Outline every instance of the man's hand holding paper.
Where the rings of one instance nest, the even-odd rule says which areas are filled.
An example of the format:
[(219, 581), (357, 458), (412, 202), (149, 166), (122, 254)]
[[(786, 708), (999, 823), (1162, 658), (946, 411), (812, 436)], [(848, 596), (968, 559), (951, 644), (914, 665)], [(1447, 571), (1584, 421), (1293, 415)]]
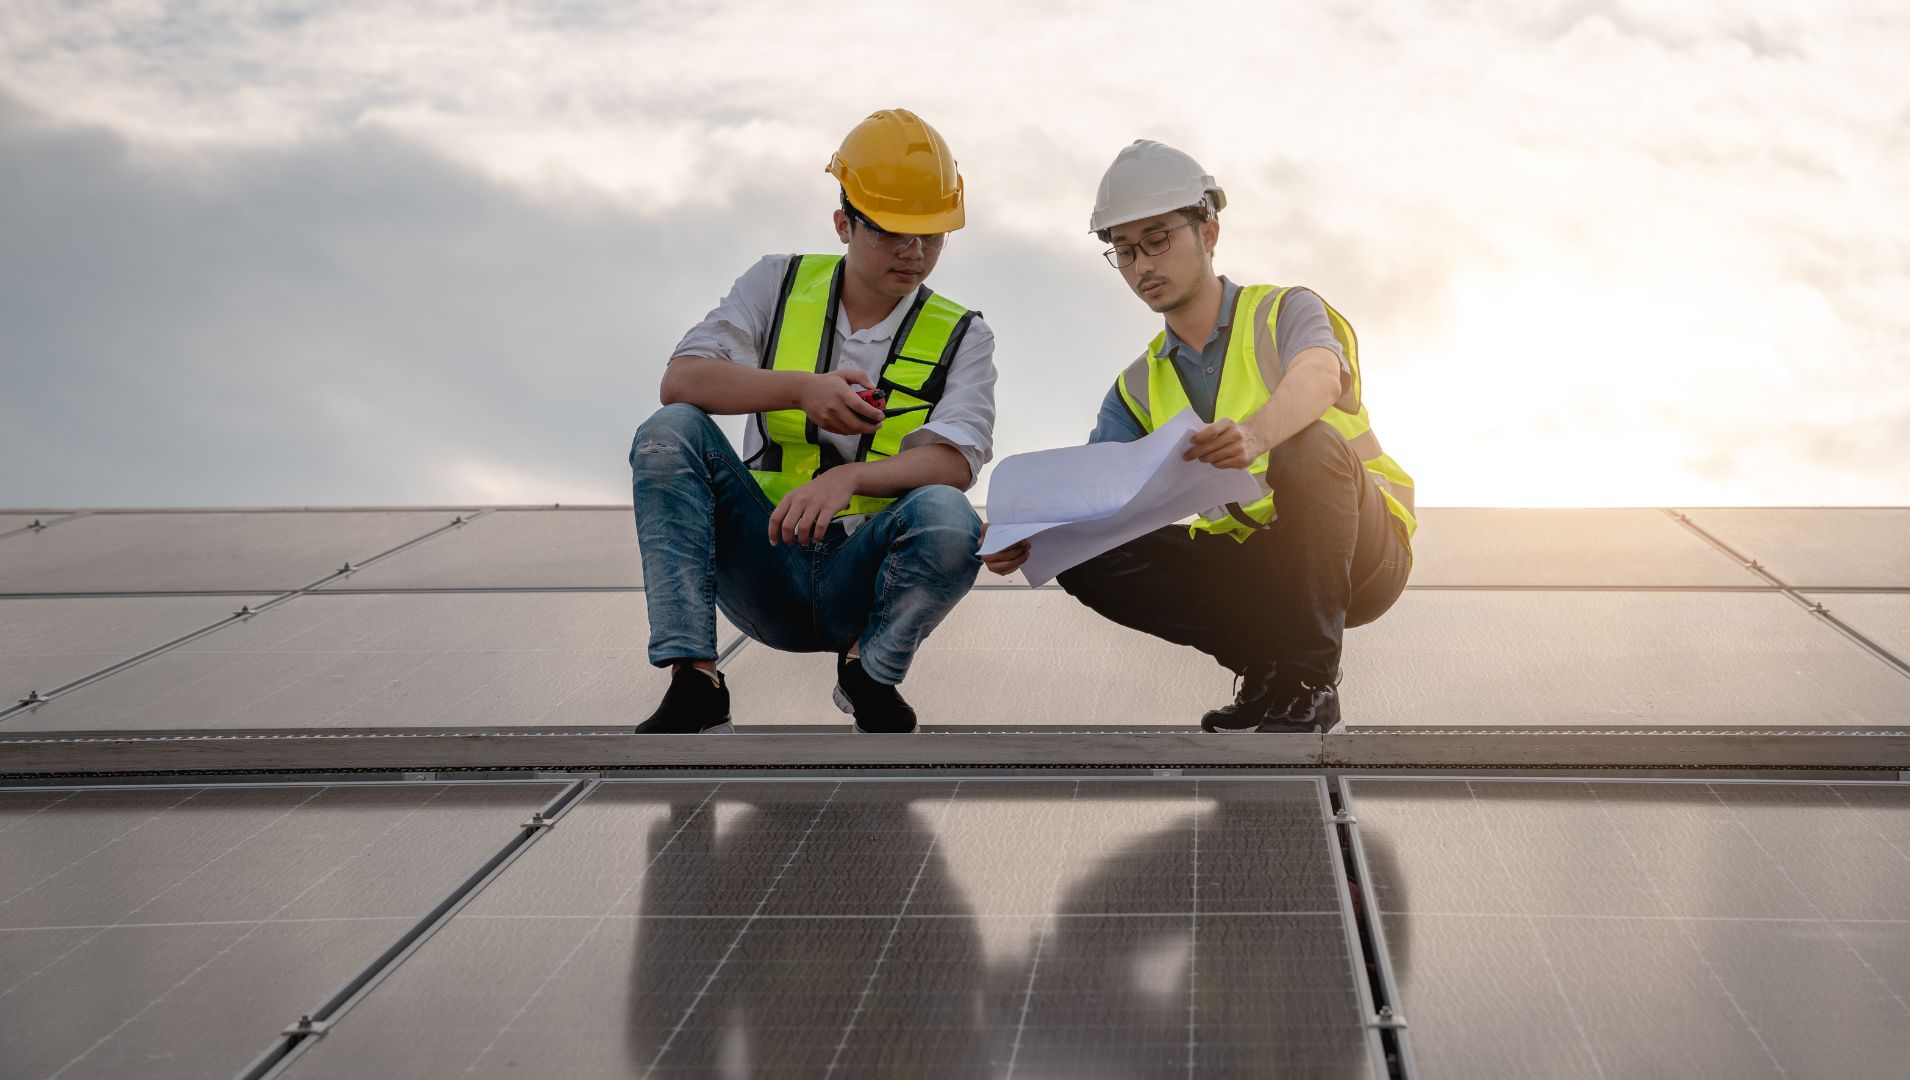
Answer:
[[(1068, 568), (1164, 525), (1218, 506), (1256, 501), (1261, 487), (1245, 469), (1250, 457), (1231, 467), (1218, 467), (1207, 459), (1232, 461), (1252, 445), (1251, 438), (1239, 426), (1205, 425), (1188, 409), (1140, 440), (1055, 449), (1011, 456), (998, 465), (990, 484), (987, 527), (979, 551), (993, 572), (1006, 574), (1019, 567), (1031, 585), (1041, 585)], [(1196, 433), (1209, 436), (1197, 446)]]

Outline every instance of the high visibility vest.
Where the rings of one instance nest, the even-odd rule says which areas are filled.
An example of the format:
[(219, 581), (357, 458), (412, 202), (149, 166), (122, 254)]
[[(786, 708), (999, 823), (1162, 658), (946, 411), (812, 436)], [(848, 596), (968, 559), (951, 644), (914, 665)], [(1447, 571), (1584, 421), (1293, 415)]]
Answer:
[[(925, 423), (944, 392), (948, 370), (971, 322), (980, 315), (922, 286), (898, 327), (877, 384), (887, 395), (887, 417), (877, 432), (860, 439), (854, 461), (877, 461), (900, 452), (902, 439)], [(802, 255), (792, 257), (782, 285), (761, 363), (764, 369), (823, 373), (834, 368), (835, 327), (842, 284), (841, 255)], [(750, 472), (772, 503), (779, 503), (788, 493), (845, 460), (833, 446), (821, 442), (816, 424), (799, 408), (756, 413), (762, 449)], [(857, 495), (838, 516), (875, 513), (895, 500)]]
[[(1228, 336), (1226, 355), (1213, 414), (1209, 422), (1224, 416), (1241, 422), (1265, 406), (1282, 373), (1276, 329), (1281, 303), (1292, 289), (1263, 285), (1240, 288)], [(1328, 304), (1325, 311), (1351, 370), (1352, 386), (1341, 402), (1352, 405), (1354, 412), (1330, 406), (1322, 417), (1350, 443), (1410, 540), (1416, 529), (1413, 480), (1381, 447), (1364, 404), (1356, 336), (1348, 322)], [(1172, 361), (1163, 352), (1166, 336), (1163, 330), (1117, 380), (1120, 395), (1144, 429), (1150, 433), (1192, 404)], [(1275, 493), (1266, 481), (1269, 453), (1262, 453), (1249, 467), (1264, 494), (1250, 505), (1233, 504), (1208, 511), (1189, 528), (1242, 539), (1276, 519)]]

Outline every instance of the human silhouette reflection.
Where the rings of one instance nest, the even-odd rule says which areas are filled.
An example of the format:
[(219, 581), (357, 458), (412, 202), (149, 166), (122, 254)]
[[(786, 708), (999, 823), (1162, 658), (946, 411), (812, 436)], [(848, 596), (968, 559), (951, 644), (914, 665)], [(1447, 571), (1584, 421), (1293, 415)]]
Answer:
[[(1313, 791), (1294, 784), (1272, 799), (1245, 780), (1202, 786), (1202, 803), (1214, 805), (1199, 815), (1199, 918), (1194, 918), (1195, 815), (1187, 814), (1100, 860), (1075, 879), (1059, 903), (1045, 943), (1016, 1058), (1016, 1076), (1186, 1077), (1189, 1070), (1189, 1007), (1194, 1006), (1193, 1061), (1196, 1075), (1335, 1078), (1375, 1075), (1366, 1051), (1326, 832), (1313, 805)], [(1125, 798), (1160, 798), (1138, 790)]]
[(839, 1076), (976, 1077), (989, 1075), (983, 1029), (982, 950), (973, 918), (932, 845), (934, 816), (949, 796), (945, 787), (849, 784), (826, 806), (832, 784), (727, 785), (721, 800), (676, 802), (650, 833), (635, 949), (627, 1044), (633, 1076), (656, 1064), (656, 1075), (738, 1077), (822, 1075), (833, 1062)]

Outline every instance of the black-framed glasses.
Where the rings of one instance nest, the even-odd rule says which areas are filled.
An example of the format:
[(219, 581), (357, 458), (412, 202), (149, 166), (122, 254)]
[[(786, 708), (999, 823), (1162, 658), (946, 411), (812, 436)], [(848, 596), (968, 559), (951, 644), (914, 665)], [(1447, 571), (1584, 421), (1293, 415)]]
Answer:
[(880, 227), (853, 206), (845, 206), (846, 212), (851, 221), (862, 226), (865, 241), (870, 247), (880, 250), (885, 249), (898, 256), (906, 254), (910, 247), (919, 242), (925, 253), (939, 252), (947, 241), (947, 233), (929, 234), (907, 234), (891, 232)]
[(1151, 257), (1162, 255), (1170, 249), (1172, 238), (1171, 234), (1179, 229), (1194, 226), (1194, 222), (1184, 221), (1177, 225), (1152, 231), (1130, 244), (1117, 244), (1104, 251), (1103, 255), (1112, 267), (1119, 269), (1130, 265), (1135, 261), (1137, 249)]

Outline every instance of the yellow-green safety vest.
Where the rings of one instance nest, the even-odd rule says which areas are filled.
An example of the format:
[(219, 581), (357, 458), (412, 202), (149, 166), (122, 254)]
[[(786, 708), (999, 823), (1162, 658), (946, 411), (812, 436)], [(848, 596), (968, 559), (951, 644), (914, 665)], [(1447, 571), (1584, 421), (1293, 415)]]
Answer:
[[(1221, 416), (1243, 421), (1266, 405), (1282, 373), (1276, 327), (1281, 304), (1291, 288), (1259, 285), (1240, 288), (1228, 336), (1226, 354), (1213, 417), (1202, 417), (1210, 422)], [(1381, 447), (1364, 404), (1356, 336), (1346, 318), (1321, 301), (1352, 373), (1351, 389), (1321, 417), (1347, 440), (1374, 480), (1409, 542), (1416, 529), (1413, 479)], [(1121, 397), (1145, 431), (1151, 432), (1191, 405), (1191, 398), (1172, 361), (1163, 354), (1166, 337), (1164, 330), (1116, 381)], [(1200, 517), (1190, 528), (1190, 532), (1206, 531), (1243, 540), (1276, 518), (1275, 494), (1266, 482), (1269, 454), (1263, 453), (1248, 467), (1265, 494), (1250, 505), (1231, 504), (1216, 517)]]
[[(887, 395), (887, 416), (878, 432), (860, 439), (854, 461), (879, 460), (899, 453), (903, 439), (926, 422), (943, 393), (950, 364), (972, 321), (980, 315), (921, 285), (896, 332), (877, 384)], [(776, 371), (826, 372), (834, 368), (835, 327), (842, 284), (841, 255), (800, 255), (791, 257), (773, 317), (761, 366)], [(835, 448), (820, 441), (818, 427), (798, 408), (756, 414), (762, 448), (750, 471), (772, 503), (779, 503), (789, 492), (845, 460)], [(875, 513), (894, 499), (857, 495), (838, 516)]]

